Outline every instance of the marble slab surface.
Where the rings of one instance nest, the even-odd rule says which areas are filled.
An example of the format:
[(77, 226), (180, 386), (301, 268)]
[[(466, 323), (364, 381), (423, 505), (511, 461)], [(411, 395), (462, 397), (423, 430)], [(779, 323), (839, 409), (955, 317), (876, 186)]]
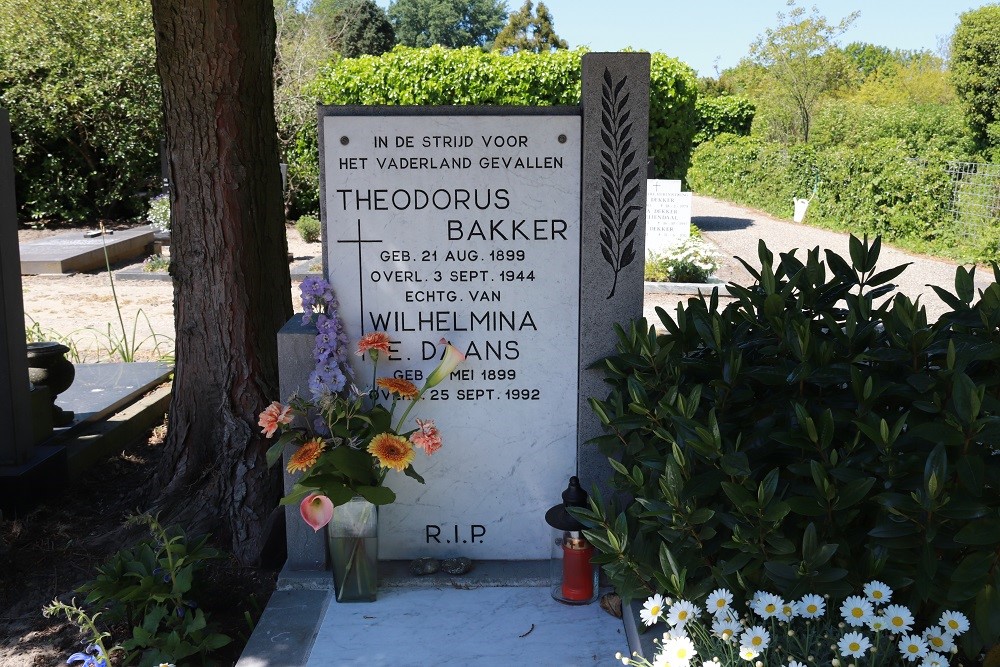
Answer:
[(379, 589), (379, 599), (373, 603), (331, 603), (327, 610), (306, 667), (357, 666), (426, 667), (432, 665), (475, 665), (479, 667), (507, 667), (511, 665), (537, 665), (549, 667), (621, 664), (614, 659), (616, 651), (629, 652), (622, 621), (607, 614), (597, 605), (569, 606), (554, 602), (547, 587), (506, 587), (461, 589), (449, 588), (423, 588)]

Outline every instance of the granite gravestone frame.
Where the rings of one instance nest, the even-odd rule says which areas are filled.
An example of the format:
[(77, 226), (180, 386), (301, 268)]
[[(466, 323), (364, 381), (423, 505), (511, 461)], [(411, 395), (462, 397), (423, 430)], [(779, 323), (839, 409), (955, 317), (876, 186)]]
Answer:
[(0, 465), (22, 464), (29, 458), (33, 442), (30, 418), (31, 413), (24, 322), (23, 300), (19, 264), (13, 158), (8, 111), (0, 108), (0, 307), (4, 316), (0, 320), (0, 379), (0, 415), (3, 432), (0, 436)]
[[(443, 337), (467, 354), (468, 361), (446, 382), (427, 394), (414, 415), (438, 420), (445, 446), (431, 458), (421, 455), (414, 463), (427, 485), (391, 473), (387, 480), (398, 501), (380, 509), (380, 559), (389, 560), (429, 555), (514, 560), (548, 559), (550, 530), (542, 518), (574, 473), (587, 485), (606, 485), (611, 469), (595, 447), (582, 444), (603, 431), (586, 398), (606, 395), (601, 373), (589, 367), (615, 349), (614, 323), (641, 316), (649, 64), (649, 54), (588, 54), (584, 57), (582, 106), (567, 108), (457, 107), (320, 107), (320, 155), (325, 274), (337, 291), (341, 315), (351, 339), (372, 331), (386, 331), (394, 342), (392, 362), (380, 365), (379, 374), (405, 375), (419, 385), (440, 357)], [(312, 338), (296, 317), (279, 336), (282, 395), (306, 388)], [(322, 567), (322, 537), (303, 529), (295, 507), (289, 509), (289, 568)], [(371, 368), (358, 360), (355, 373), (367, 385)]]

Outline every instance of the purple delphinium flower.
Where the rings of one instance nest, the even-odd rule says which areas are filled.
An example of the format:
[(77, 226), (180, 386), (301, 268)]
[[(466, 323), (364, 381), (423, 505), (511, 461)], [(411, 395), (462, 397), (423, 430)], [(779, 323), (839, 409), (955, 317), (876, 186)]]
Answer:
[(310, 323), (313, 315), (317, 314), (316, 322), (317, 334), (313, 351), (313, 355), (316, 366), (309, 378), (309, 387), (314, 399), (318, 399), (324, 395), (339, 393), (346, 386), (348, 370), (347, 361), (347, 336), (337, 314), (338, 304), (330, 284), (324, 278), (310, 277), (303, 281), (300, 288), (302, 297), (303, 323)]

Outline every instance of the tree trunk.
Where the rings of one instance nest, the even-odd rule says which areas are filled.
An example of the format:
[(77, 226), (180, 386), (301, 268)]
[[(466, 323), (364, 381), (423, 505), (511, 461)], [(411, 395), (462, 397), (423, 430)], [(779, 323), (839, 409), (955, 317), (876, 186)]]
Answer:
[(164, 461), (157, 479), (157, 509), (189, 530), (210, 530), (230, 542), (233, 553), (243, 564), (257, 561), (263, 544), (265, 523), (279, 496), (279, 475), (265, 465), (266, 444), (256, 426), (258, 412), (277, 396), (277, 331), (292, 314), (273, 101), (272, 67), (276, 40), (272, 0), (152, 0), (158, 70), (162, 84), (171, 192), (171, 270), (174, 286), (176, 367)]

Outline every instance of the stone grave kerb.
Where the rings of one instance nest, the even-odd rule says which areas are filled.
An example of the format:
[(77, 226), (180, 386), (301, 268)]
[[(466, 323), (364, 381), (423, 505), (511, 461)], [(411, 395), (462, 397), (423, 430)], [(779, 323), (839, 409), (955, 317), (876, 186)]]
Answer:
[(0, 465), (19, 465), (28, 460), (33, 445), (30, 418), (30, 404), (23, 302), (17, 232), (17, 216), (14, 183), (14, 170), (9, 118), (7, 109), (0, 109), (0, 307), (2, 314), (0, 321), (0, 379), (0, 415)]
[[(564, 473), (578, 475), (587, 489), (598, 487), (607, 495), (612, 470), (606, 458), (588, 440), (603, 433), (603, 428), (587, 402), (590, 397), (604, 397), (607, 391), (602, 372), (592, 365), (615, 350), (614, 325), (642, 316), (643, 288), (646, 155), (648, 151), (649, 85), (650, 55), (641, 53), (590, 53), (583, 57), (581, 105), (571, 113), (564, 109), (540, 113), (575, 115), (579, 136), (574, 138), (579, 170), (577, 200), (572, 204), (578, 224), (575, 252), (579, 274), (574, 290), (576, 341), (571, 367), (575, 391), (569, 391), (574, 434)], [(312, 342), (315, 332), (296, 315), (279, 333), (280, 380), (282, 397), (306, 392), (308, 374), (312, 369)], [(301, 521), (297, 507), (287, 507), (288, 570), (322, 569), (325, 565), (325, 543), (322, 533), (316, 534)], [(346, 110), (319, 107), (321, 183), (329, 184), (328, 161), (324, 148), (333, 140), (345, 145), (346, 136), (324, 137), (324, 119)], [(331, 279), (330, 230), (336, 211), (331, 211), (327, 192), (321, 198), (324, 275)], [(525, 124), (532, 110), (499, 107), (435, 109), (433, 112), (461, 117), (479, 114), (496, 116), (525, 114)], [(561, 485), (553, 484), (545, 490), (548, 505), (556, 503), (567, 479), (562, 478)], [(526, 508), (543, 525), (544, 506)], [(381, 108), (386, 115), (398, 115), (406, 110)], [(379, 114), (379, 109), (357, 108), (360, 113)], [(340, 298), (345, 286), (332, 280)], [(286, 492), (293, 479), (285, 474)], [(417, 112), (433, 118), (425, 109)], [(558, 337), (558, 329), (546, 333)]]

